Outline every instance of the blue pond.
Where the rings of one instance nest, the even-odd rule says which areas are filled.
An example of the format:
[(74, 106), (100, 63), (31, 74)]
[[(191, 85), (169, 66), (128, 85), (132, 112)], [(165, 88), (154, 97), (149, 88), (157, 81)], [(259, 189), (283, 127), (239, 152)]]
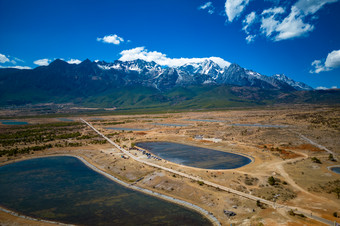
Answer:
[(176, 225), (180, 222), (181, 225), (212, 225), (209, 221), (198, 213), (183, 207), (127, 188), (119, 184), (108, 179), (89, 168), (79, 160), (76, 157), (47, 157), (27, 160), (7, 165), (0, 167), (0, 204), (6, 208), (32, 217), (79, 225)]
[(143, 148), (160, 157), (166, 160), (180, 164), (195, 167), (207, 169), (232, 169), (241, 167), (250, 163), (251, 159), (242, 155), (226, 152), (218, 151), (210, 149), (169, 142), (141, 142), (136, 144), (137, 146)]
[(127, 131), (147, 131), (147, 129), (143, 129), (131, 128), (117, 127), (106, 127), (105, 129), (113, 130), (117, 130), (122, 131), (122, 130)]
[(187, 119), (184, 121), (189, 121), (204, 122), (225, 122), (221, 120), (206, 119)]
[(230, 126), (239, 126), (252, 127), (256, 127), (271, 128), (285, 128), (289, 126), (285, 125), (274, 125), (258, 124), (230, 124)]
[(58, 120), (66, 122), (72, 122), (75, 120), (64, 118), (58, 118)]
[(168, 126), (176, 127), (180, 127), (191, 126), (188, 124), (174, 124), (160, 123), (153, 123), (153, 125)]
[(331, 167), (330, 169), (334, 172), (338, 174), (340, 174), (340, 166), (336, 167)]
[(29, 123), (24, 121), (19, 121), (5, 120), (0, 120), (1, 123), (5, 125), (26, 125)]

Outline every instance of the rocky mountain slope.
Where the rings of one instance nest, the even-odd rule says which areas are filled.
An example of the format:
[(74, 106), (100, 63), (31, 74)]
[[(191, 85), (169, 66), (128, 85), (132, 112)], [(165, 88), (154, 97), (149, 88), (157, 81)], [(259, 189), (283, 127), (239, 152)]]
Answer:
[(141, 60), (127, 61), (117, 61), (110, 63), (102, 61), (94, 61), (86, 60), (79, 64), (69, 64), (62, 60), (55, 60), (47, 66), (38, 67), (34, 69), (26, 69), (22, 70), (6, 68), (0, 69), (0, 106), (16, 105), (52, 102), (59, 103), (74, 103), (79, 105), (127, 108), (141, 107), (196, 108), (214, 108), (230, 106), (247, 106), (286, 102), (318, 102), (321, 96), (323, 101), (328, 100), (330, 96), (338, 96), (338, 91), (330, 92), (325, 95), (318, 95), (322, 92), (314, 90), (306, 84), (295, 81), (283, 75), (266, 76), (251, 70), (246, 69), (236, 64), (224, 65), (212, 60), (207, 60), (175, 67), (162, 66), (158, 64)]

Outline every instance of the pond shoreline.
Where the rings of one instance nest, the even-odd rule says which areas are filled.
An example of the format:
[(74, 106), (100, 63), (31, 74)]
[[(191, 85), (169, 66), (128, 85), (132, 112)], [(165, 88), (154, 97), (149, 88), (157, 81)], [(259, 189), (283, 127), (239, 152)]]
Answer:
[[(50, 155), (33, 157), (24, 159), (16, 160), (9, 162), (1, 164), (0, 166), (7, 165), (12, 163), (24, 161), (30, 159), (53, 157), (64, 156), (77, 158), (79, 160), (85, 165), (92, 170), (119, 184), (125, 187), (133, 190), (138, 191), (151, 196), (182, 206), (199, 213), (209, 220), (213, 225), (221, 225), (219, 221), (210, 213), (204, 209), (194, 204), (175, 198), (156, 192), (143, 188), (133, 185), (127, 183), (117, 178), (110, 174), (105, 172), (89, 162), (82, 157), (78, 155), (72, 154), (53, 154), (55, 155)], [(20, 214), (20, 213), (9, 210), (5, 208), (0, 205), (0, 211), (2, 211), (21, 218), (31, 220), (42, 222), (51, 223), (61, 225), (73, 225), (71, 224), (67, 224), (59, 222), (52, 221), (35, 218)]]
[[(135, 144), (135, 148), (151, 153), (151, 154), (160, 158), (164, 160), (180, 166), (182, 167), (189, 168), (206, 170), (213, 171), (235, 170), (251, 164), (255, 162), (255, 160), (253, 156), (246, 154), (238, 152), (227, 150), (229, 151), (223, 151), (209, 148), (200, 146), (194, 146), (178, 142), (170, 142), (166, 140), (159, 140), (157, 141), (140, 141)], [(184, 164), (172, 161), (163, 157), (158, 154), (161, 154), (156, 152), (158, 151), (153, 151), (152, 148), (143, 147), (139, 146), (148, 143), (170, 143), (176, 145), (191, 146), (192, 148), (205, 149), (208, 151), (224, 153), (232, 155), (241, 156), (246, 158), (250, 161), (249, 162), (242, 165), (230, 168), (203, 168), (201, 167), (188, 164)]]
[(340, 168), (340, 165), (333, 165), (326, 168), (329, 168), (327, 169), (334, 173), (339, 174), (340, 174), (340, 173), (339, 173), (331, 169), (334, 168)]

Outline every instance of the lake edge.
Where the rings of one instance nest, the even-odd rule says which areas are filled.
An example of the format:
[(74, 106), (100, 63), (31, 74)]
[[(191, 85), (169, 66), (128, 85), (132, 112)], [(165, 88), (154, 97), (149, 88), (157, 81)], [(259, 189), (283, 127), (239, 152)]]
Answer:
[[(192, 203), (163, 194), (147, 189), (133, 185), (131, 185), (100, 169), (95, 166), (82, 157), (77, 155), (65, 154), (57, 154), (55, 155), (51, 155), (31, 157), (25, 159), (21, 159), (3, 163), (0, 164), (0, 167), (11, 164), (33, 159), (38, 159), (52, 157), (71, 157), (75, 158), (85, 165), (86, 167), (95, 172), (114, 182), (119, 184), (127, 189), (142, 193), (142, 194), (156, 198), (162, 201), (177, 205), (199, 214), (204, 218), (205, 218), (214, 225), (221, 225), (219, 221), (216, 217), (206, 210)], [(56, 224), (63, 225), (74, 225), (72, 224), (68, 224), (61, 222), (39, 218), (32, 217), (21, 213), (14, 210), (9, 209), (5, 207), (0, 204), (0, 211), (7, 213), (20, 218), (25, 219), (36, 221)]]

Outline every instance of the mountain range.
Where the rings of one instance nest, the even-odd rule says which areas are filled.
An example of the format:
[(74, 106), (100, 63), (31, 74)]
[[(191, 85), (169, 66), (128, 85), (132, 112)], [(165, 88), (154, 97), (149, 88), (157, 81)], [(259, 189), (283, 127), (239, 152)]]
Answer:
[(173, 67), (160, 65), (154, 62), (148, 62), (143, 60), (106, 62), (85, 60), (79, 64), (70, 64), (58, 58), (47, 66), (41, 66), (34, 69), (24, 69), (4, 68), (0, 69), (0, 106), (53, 102), (58, 103), (72, 103), (85, 106), (129, 108), (154, 107), (162, 107), (194, 108), (260, 105), (271, 103), (300, 102), (323, 102), (329, 95), (338, 97), (340, 91), (318, 91), (301, 82), (297, 82), (282, 74), (276, 74), (272, 76), (266, 76), (254, 71), (243, 68), (236, 64), (222, 65), (212, 60), (188, 63), (180, 66)]

